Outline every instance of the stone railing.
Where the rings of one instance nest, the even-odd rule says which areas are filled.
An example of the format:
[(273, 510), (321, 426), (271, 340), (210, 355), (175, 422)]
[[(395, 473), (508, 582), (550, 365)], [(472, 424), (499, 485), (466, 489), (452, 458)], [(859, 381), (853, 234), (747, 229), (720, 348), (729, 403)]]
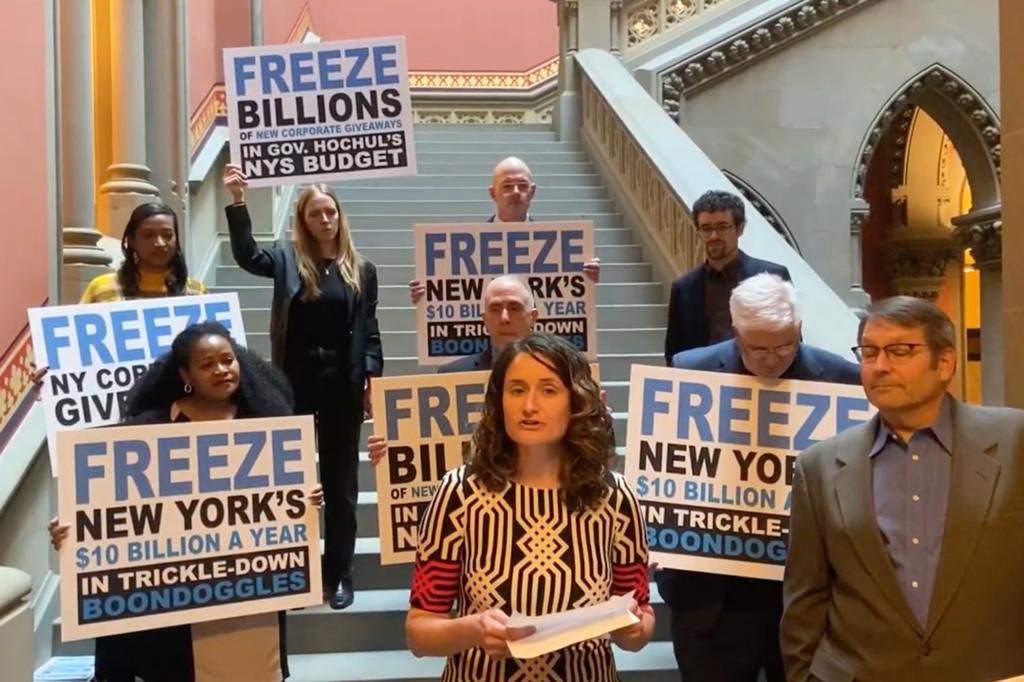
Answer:
[(598, 150), (606, 165), (616, 176), (631, 205), (654, 244), (654, 250), (664, 258), (671, 274), (678, 274), (696, 265), (701, 260), (701, 246), (687, 206), (635, 137), (631, 136), (608, 101), (590, 79), (583, 78), (581, 87), (583, 137), (590, 145)]
[(621, 19), (619, 25), (620, 36), (619, 45), (627, 52), (667, 34), (680, 27), (685, 27), (688, 22), (698, 17), (710, 8), (733, 4), (738, 0), (628, 0), (622, 2)]
[(29, 601), (32, 585), (30, 576), (22, 571), (0, 565), (0, 661), (3, 661), (3, 679), (20, 682), (28, 682), (32, 680), (34, 643), (33, 624), (33, 615)]
[[(611, 193), (638, 238), (661, 281), (667, 282), (703, 260), (703, 251), (689, 208), (705, 190), (724, 190), (736, 193), (736, 188), (703, 151), (660, 108), (617, 57), (607, 50), (582, 49), (574, 57), (580, 104), (581, 136)], [(806, 341), (849, 358), (858, 320), (850, 308), (818, 275), (748, 201), (747, 224), (740, 244), (746, 253), (786, 265), (800, 291)]]

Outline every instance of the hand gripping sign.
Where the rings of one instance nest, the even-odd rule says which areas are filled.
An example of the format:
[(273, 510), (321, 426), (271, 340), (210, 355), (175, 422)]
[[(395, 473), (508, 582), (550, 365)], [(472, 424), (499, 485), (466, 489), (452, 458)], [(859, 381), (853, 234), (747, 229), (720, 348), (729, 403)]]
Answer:
[(306, 498), (317, 482), (312, 416), (264, 419), (241, 419), (58, 432), (57, 448), (62, 473), (58, 480), (59, 518), (72, 527), (60, 551), (62, 638), (69, 640), (316, 605), (321, 602), (318, 512)]
[(768, 381), (749, 376), (633, 365), (631, 376), (625, 473), (639, 496), (647, 527), (651, 558), (663, 567), (756, 578), (781, 580), (787, 552), (792, 474), (797, 455), (806, 448), (845, 429), (868, 420), (873, 412), (860, 386), (789, 380)]
[(426, 294), (417, 309), (418, 355), (421, 366), (442, 364), (457, 357), (480, 353), (489, 346), (489, 336), (483, 321), (483, 293), (489, 282), (502, 274), (520, 277), (531, 291), (540, 316), (534, 329), (564, 337), (591, 360), (596, 360), (596, 286), (583, 274), (583, 265), (593, 257), (593, 224), (586, 221), (564, 222), (496, 223), (416, 226), (416, 276), (426, 286)]
[(404, 37), (381, 38), (271, 46), (230, 48), (223, 50), (231, 157), (241, 167), (252, 187), (389, 176), (416, 175), (411, 104)]
[(28, 314), (37, 367), (47, 368), (42, 387), (42, 398), (45, 411), (52, 474), (57, 475), (56, 432), (61, 429), (80, 429), (117, 423), (120, 419), (124, 400), (135, 381), (155, 359), (168, 351), (175, 337), (187, 326), (204, 321), (220, 321), (240, 346), (247, 344), (237, 293), (145, 299), (98, 304), (44, 307), (29, 309)]

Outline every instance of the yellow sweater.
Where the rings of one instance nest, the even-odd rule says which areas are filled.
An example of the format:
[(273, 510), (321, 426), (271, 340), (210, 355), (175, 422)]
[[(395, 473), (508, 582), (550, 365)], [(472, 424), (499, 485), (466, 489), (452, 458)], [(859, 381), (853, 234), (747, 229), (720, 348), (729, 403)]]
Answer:
[[(97, 276), (89, 284), (82, 296), (80, 303), (105, 303), (126, 300), (116, 272)], [(168, 295), (165, 283), (166, 274), (140, 272), (139, 293), (137, 298), (163, 297)], [(182, 295), (191, 295), (206, 294), (206, 289), (201, 281), (189, 277)]]

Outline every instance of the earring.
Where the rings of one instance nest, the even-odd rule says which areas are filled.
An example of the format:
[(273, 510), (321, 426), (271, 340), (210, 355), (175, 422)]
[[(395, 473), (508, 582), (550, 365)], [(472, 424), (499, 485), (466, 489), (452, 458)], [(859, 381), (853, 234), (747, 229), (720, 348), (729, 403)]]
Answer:
[(186, 382), (184, 386), (184, 390), (185, 394), (189, 394), (192, 393), (192, 385), (188, 382)]

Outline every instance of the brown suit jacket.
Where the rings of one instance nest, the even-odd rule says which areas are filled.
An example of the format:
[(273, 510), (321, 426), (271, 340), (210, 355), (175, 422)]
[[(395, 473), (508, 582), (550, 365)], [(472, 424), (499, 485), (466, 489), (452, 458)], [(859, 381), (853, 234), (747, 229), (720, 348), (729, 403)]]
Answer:
[(819, 679), (824, 682), (879, 681), (950, 682), (999, 679), (1024, 672), (1024, 411), (970, 406), (954, 401), (952, 414), (954, 435), (949, 497), (943, 544), (926, 627), (920, 627), (900, 588), (883, 544), (873, 508), (871, 463), (867, 456), (876, 432), (878, 417), (810, 448), (798, 458), (794, 477), (789, 550), (784, 583), (784, 613), (779, 636), (788, 682)]

